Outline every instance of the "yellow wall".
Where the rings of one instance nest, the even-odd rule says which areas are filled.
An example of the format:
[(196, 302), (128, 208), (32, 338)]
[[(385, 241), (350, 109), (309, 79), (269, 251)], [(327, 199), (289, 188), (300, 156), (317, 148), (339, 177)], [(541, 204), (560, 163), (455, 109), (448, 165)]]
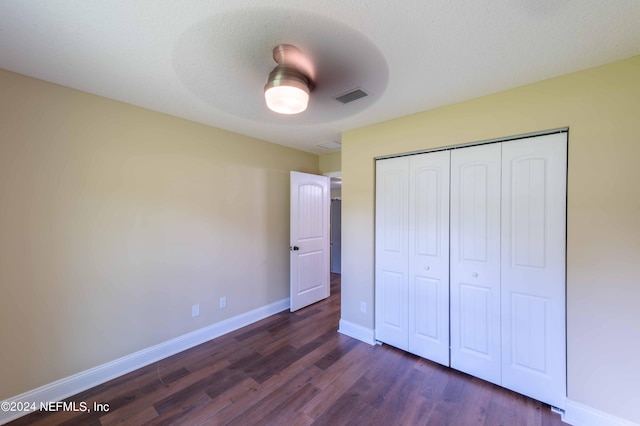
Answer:
[(319, 156), (319, 163), (320, 173), (324, 173), (339, 172), (341, 171), (341, 152), (334, 153), (328, 154), (323, 154)]
[(640, 373), (640, 56), (627, 60), (549, 80), (492, 95), (347, 132), (342, 139), (343, 204), (342, 223), (342, 320), (373, 329), (373, 312), (360, 313), (360, 301), (373, 305), (374, 286), (373, 265), (374, 239), (374, 157), (437, 147), (449, 146), (569, 126), (567, 295), (568, 359), (568, 396), (570, 400), (625, 419), (640, 423), (639, 391)]
[[(289, 170), (319, 173), (317, 156), (102, 98), (0, 70), (0, 399), (4, 399), (264, 305), (289, 297)], [(219, 311), (217, 304), (220, 296), (227, 296), (228, 308)], [(191, 305), (199, 303), (201, 316), (191, 319)]]
[[(320, 173), (324, 174), (329, 173), (341, 172), (341, 152), (334, 153), (328, 154), (323, 154), (319, 156), (319, 165)], [(341, 189), (339, 188), (337, 189), (332, 189), (330, 194), (332, 199), (341, 198)]]

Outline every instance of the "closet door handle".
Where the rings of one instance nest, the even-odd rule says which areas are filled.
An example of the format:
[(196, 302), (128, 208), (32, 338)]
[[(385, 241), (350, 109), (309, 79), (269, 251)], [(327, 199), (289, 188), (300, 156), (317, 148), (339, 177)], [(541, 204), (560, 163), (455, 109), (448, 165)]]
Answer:
[(476, 278), (478, 277), (478, 273), (477, 272), (473, 272), (472, 275), (472, 277)]

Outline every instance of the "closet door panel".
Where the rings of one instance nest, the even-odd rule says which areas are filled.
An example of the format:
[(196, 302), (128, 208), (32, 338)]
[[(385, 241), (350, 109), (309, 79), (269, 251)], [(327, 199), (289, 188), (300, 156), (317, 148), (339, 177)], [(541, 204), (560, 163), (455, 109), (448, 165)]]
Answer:
[(451, 310), (450, 323), (451, 337), (451, 367), (497, 384), (501, 383), (500, 310), (500, 223), (501, 143), (492, 144), (453, 150), (451, 154), (451, 221), (450, 246)]
[(557, 407), (563, 407), (566, 396), (565, 289), (566, 186), (566, 133), (543, 136), (503, 143), (502, 219), (502, 302), (503, 386)]
[(392, 158), (376, 161), (376, 187), (375, 282), (375, 334), (377, 340), (405, 350), (408, 349), (408, 208), (409, 183), (409, 157)]
[(409, 298), (409, 351), (420, 356), (445, 365), (449, 366), (449, 183), (450, 153), (446, 151), (410, 156), (409, 222)]

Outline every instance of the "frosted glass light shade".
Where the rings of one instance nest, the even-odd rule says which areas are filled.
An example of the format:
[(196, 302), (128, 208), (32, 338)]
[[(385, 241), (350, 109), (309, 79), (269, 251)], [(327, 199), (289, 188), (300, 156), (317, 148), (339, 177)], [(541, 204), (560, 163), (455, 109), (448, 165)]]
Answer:
[(284, 85), (270, 87), (265, 92), (265, 98), (268, 108), (278, 113), (285, 114), (296, 114), (305, 111), (307, 107), (309, 99), (309, 90), (305, 88)]

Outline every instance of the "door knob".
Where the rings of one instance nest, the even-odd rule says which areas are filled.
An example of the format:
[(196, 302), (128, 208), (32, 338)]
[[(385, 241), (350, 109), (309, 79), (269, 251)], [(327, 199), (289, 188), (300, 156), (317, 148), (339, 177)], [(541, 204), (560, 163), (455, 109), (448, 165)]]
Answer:
[(472, 275), (474, 278), (478, 277), (478, 273), (474, 272), (473, 271)]
[(429, 266), (425, 266), (424, 269), (428, 271), (430, 268)]
[(299, 249), (299, 247), (297, 246), (290, 246), (290, 251), (298, 251)]

